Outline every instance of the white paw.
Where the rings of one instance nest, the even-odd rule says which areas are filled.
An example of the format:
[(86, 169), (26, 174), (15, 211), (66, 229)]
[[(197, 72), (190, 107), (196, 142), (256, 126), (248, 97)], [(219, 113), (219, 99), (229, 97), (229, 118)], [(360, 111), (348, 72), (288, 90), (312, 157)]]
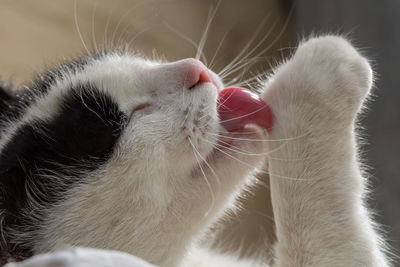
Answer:
[(117, 266), (122, 267), (156, 267), (134, 256), (118, 251), (104, 250), (80, 247), (70, 248), (64, 249), (49, 253), (37, 255), (22, 262), (14, 263), (9, 263), (4, 267), (82, 267), (113, 267)]
[(283, 123), (291, 123), (308, 125), (317, 126), (349, 125), (353, 121), (372, 85), (373, 76), (371, 68), (367, 60), (347, 41), (340, 37), (327, 36), (311, 39), (300, 45), (293, 58), (279, 68), (263, 96), (269, 104), (277, 117), (277, 121)]
[[(372, 82), (372, 71), (368, 62), (348, 41), (340, 37), (332, 36), (324, 36), (326, 37), (315, 38), (308, 41), (301, 45), (294, 57), (295, 62), (306, 71), (313, 71), (307, 75), (305, 72), (306, 77), (311, 80), (310, 82), (315, 83), (316, 88), (319, 92), (318, 93), (326, 97), (332, 97), (328, 101), (335, 100), (341, 102), (345, 105), (350, 104), (356, 105), (360, 104), (371, 88)], [(345, 98), (349, 96), (353, 97), (353, 103), (348, 103)]]

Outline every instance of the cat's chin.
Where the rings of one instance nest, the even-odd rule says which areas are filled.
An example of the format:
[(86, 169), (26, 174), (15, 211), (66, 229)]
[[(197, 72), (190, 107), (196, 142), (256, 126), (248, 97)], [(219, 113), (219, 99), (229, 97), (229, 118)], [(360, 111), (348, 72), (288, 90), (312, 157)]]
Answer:
[(219, 134), (219, 138), (217, 142), (212, 151), (207, 158), (207, 162), (213, 162), (217, 160), (222, 158), (231, 161), (236, 161), (239, 165), (241, 161), (240, 158), (244, 155), (257, 154), (261, 153), (264, 149), (264, 144), (266, 140), (266, 131), (262, 128), (254, 124), (248, 124), (234, 131), (228, 131), (221, 127), (222, 128)]

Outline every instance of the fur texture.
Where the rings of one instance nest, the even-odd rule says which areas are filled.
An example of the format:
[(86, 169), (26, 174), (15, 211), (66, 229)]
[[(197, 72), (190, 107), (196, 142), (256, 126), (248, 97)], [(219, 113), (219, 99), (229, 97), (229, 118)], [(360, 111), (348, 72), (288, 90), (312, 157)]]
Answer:
[[(218, 77), (193, 58), (171, 63), (149, 61), (127, 53), (113, 53), (85, 59), (81, 63), (64, 66), (34, 84), (30, 101), (18, 108), (20, 114), (15, 118), (9, 115), (2, 115), (0, 132), (2, 233), (3, 238), (1, 255), (3, 263), (12, 258), (20, 259), (61, 248), (66, 245), (98, 248), (126, 252), (159, 266), (256, 266), (255, 261), (239, 260), (233, 257), (206, 252), (192, 245), (223, 214), (246, 183), (251, 182), (254, 172), (262, 165), (266, 150), (271, 182), (271, 190), (277, 237), (273, 266), (388, 266), (389, 262), (383, 252), (384, 248), (364, 203), (366, 182), (359, 163), (354, 125), (363, 103), (371, 88), (373, 79), (369, 63), (342, 37), (327, 36), (312, 39), (300, 45), (293, 57), (279, 67), (265, 84), (262, 96), (271, 106), (276, 122), (266, 141), (263, 131), (251, 125), (237, 137), (220, 127), (217, 112), (217, 93), (223, 86)], [(75, 255), (71, 261), (59, 260), (66, 266), (94, 266), (82, 264), (86, 248), (76, 248), (37, 258), (41, 265), (35, 265), (35, 258), (28, 260), (29, 264), (12, 266), (52, 266), (43, 262), (62, 258), (66, 255)], [(204, 70), (212, 76), (215, 84), (199, 82), (199, 76)], [(74, 153), (54, 147), (59, 143), (62, 148), (82, 148), (81, 153)], [(53, 155), (52, 160), (42, 157), (47, 148)], [(75, 115), (76, 125), (66, 123)], [(23, 147), (16, 141), (27, 138)], [(141, 261), (131, 266), (148, 266)], [(72, 125), (60, 129), (54, 125)], [(114, 252), (96, 251), (101, 255)]]

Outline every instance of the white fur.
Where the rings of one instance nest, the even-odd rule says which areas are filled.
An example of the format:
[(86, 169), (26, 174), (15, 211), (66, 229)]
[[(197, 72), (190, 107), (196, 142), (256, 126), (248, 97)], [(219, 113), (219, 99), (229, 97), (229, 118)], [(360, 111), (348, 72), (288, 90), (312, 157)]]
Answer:
[[(213, 85), (207, 83), (189, 92), (185, 86), (187, 64), (198, 64), (188, 61), (169, 63), (150, 62), (134, 57), (113, 56), (91, 62), (82, 72), (61, 81), (57, 86), (63, 88), (62, 82), (90, 81), (109, 91), (124, 109), (129, 110), (142, 103), (150, 103), (149, 107), (134, 115), (132, 124), (125, 131), (111, 160), (99, 171), (84, 180), (92, 182), (75, 187), (67, 201), (60, 204), (49, 212), (49, 218), (38, 234), (41, 238), (34, 241), (35, 253), (41, 253), (60, 248), (66, 244), (124, 251), (160, 266), (255, 266), (254, 262), (196, 250), (192, 245), (231, 203), (232, 199), (263, 160), (264, 144), (253, 140), (264, 137), (256, 127), (240, 140), (235, 140), (233, 144), (242, 150), (257, 155), (250, 156), (225, 150), (240, 162), (215, 149), (216, 141), (215, 135), (221, 132), (215, 106), (217, 91)], [(268, 162), (271, 181), (271, 193), (276, 227), (275, 266), (389, 266), (381, 243), (364, 202), (365, 183), (357, 156), (356, 136), (354, 130), (356, 116), (372, 85), (372, 73), (368, 62), (345, 40), (339, 37), (326, 36), (309, 40), (301, 45), (293, 57), (277, 69), (271, 80), (267, 81), (262, 97), (269, 103), (275, 116), (275, 124), (267, 139), (280, 141), (268, 142)], [(209, 119), (194, 123), (199, 118), (206, 118), (208, 114)], [(206, 127), (208, 131), (202, 136), (200, 130)], [(32, 267), (37, 265), (22, 264), (17, 266)], [(214, 76), (221, 88), (222, 83)], [(95, 266), (78, 264), (72, 266)]]

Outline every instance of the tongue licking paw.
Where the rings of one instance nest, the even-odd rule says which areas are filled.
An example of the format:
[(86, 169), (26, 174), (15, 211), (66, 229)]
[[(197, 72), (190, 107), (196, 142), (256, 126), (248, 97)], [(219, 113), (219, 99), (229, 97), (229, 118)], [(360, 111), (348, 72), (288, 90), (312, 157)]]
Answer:
[(229, 131), (235, 131), (239, 130), (248, 124), (255, 124), (269, 131), (272, 127), (273, 121), (273, 115), (268, 105), (255, 94), (245, 89), (232, 87), (223, 89), (219, 94), (218, 101), (218, 113), (223, 127)]

